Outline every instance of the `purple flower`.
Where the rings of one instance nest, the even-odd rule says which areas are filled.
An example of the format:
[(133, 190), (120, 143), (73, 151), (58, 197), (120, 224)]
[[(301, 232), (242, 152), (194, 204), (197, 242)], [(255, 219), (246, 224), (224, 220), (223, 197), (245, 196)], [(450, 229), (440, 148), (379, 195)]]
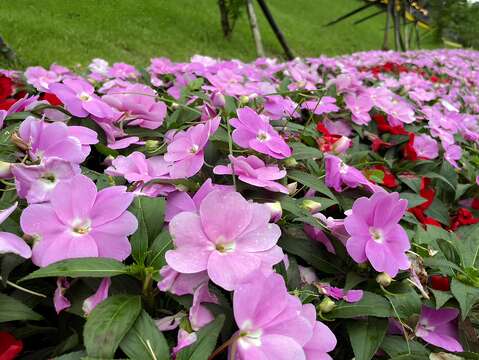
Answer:
[(343, 186), (351, 188), (355, 188), (361, 185), (370, 186), (369, 180), (364, 176), (362, 172), (355, 168), (351, 166), (346, 165), (340, 158), (330, 154), (325, 154), (325, 161), (326, 175), (325, 182), (328, 187), (333, 188), (338, 192), (343, 192)]
[(232, 134), (233, 141), (238, 145), (244, 148), (250, 148), (261, 153), (271, 156), (277, 159), (283, 159), (291, 156), (291, 150), (284, 140), (269, 123), (248, 106), (237, 110), (237, 118), (230, 119), (230, 123), (235, 129)]
[(67, 180), (80, 173), (80, 168), (78, 165), (62, 159), (53, 157), (44, 159), (39, 165), (33, 165), (29, 166), (22, 164), (14, 164), (11, 169), (14, 177), (18, 196), (21, 198), (26, 198), (29, 204), (44, 202), (49, 200), (50, 194), (59, 182), (63, 180)]
[(69, 308), (71, 306), (71, 302), (64, 295), (65, 291), (70, 287), (70, 283), (67, 280), (67, 279), (63, 277), (59, 277), (56, 282), (57, 288), (55, 289), (54, 296), (53, 301), (54, 299), (54, 307), (56, 311), (57, 315), (58, 314), (62, 311)]
[(347, 107), (352, 113), (352, 121), (359, 125), (365, 125), (369, 123), (371, 119), (369, 112), (373, 106), (373, 103), (368, 93), (364, 93), (357, 96), (352, 94), (346, 95), (344, 99)]
[(153, 179), (165, 179), (169, 178), (169, 174), (170, 164), (166, 162), (162, 156), (156, 156), (147, 159), (143, 153), (136, 151), (126, 157), (121, 155), (116, 158), (112, 161), (112, 165), (105, 170), (105, 173), (112, 176), (121, 176), (130, 182), (137, 182), (135, 181), (147, 182)]
[(335, 112), (339, 111), (339, 107), (335, 104), (337, 99), (327, 96), (323, 96), (319, 101), (315, 100), (312, 100), (304, 102), (301, 107), (310, 111), (317, 115), (321, 115), (327, 113)]
[(203, 283), (208, 281), (209, 279), (206, 271), (190, 274), (183, 274), (173, 270), (170, 266), (166, 265), (160, 269), (160, 274), (162, 278), (158, 283), (158, 289), (164, 292), (169, 292), (176, 295), (181, 296), (188, 294), (193, 295), (196, 288)]
[[(0, 254), (10, 253), (14, 253), (24, 258), (30, 258), (32, 253), (30, 247), (26, 244), (24, 240), (18, 236), (14, 234), (6, 232), (0, 232)], [(14, 212), (17, 207), (18, 203), (14, 203), (13, 205), (6, 209), (0, 211), (0, 224), (2, 223)]]
[(165, 257), (169, 266), (178, 272), (190, 274), (207, 270), (209, 277), (213, 282), (227, 290), (232, 290), (244, 281), (248, 281), (257, 270), (271, 271), (271, 266), (281, 261), (283, 254), (280, 248), (276, 244), (281, 234), (280, 228), (275, 224), (269, 224), (270, 210), (264, 205), (248, 202), (239, 193), (219, 190), (215, 190), (204, 198), (199, 207), (199, 212), (182, 212), (176, 215), (169, 223), (169, 229), (176, 248), (167, 252)]
[(50, 85), (58, 82), (62, 79), (58, 74), (53, 71), (47, 70), (39, 66), (33, 67), (28, 67), (24, 74), (26, 78), (28, 83), (33, 86), (39, 91), (44, 92), (49, 92)]
[(107, 298), (108, 298), (109, 288), (111, 284), (111, 278), (104, 278), (101, 282), (96, 292), (91, 296), (84, 300), (82, 307), (85, 316), (88, 316), (95, 307), (102, 302)]
[(79, 126), (68, 126), (61, 122), (50, 123), (31, 117), (27, 117), (21, 124), (19, 130), (19, 136), (28, 148), (29, 156), (34, 160), (55, 157), (78, 164), (84, 162), (90, 151), (90, 145), (98, 142), (97, 135), (95, 132), (87, 128)]
[(219, 118), (215, 118), (204, 123), (191, 127), (185, 131), (181, 131), (176, 133), (167, 148), (167, 152), (164, 156), (165, 160), (172, 163), (170, 172), (171, 178), (187, 178), (193, 176), (200, 171), (204, 163), (204, 149), (208, 142), (209, 137), (216, 131), (219, 125)]
[(237, 344), (237, 351), (240, 359), (265, 359), (269, 358), (281, 360), (298, 359), (330, 359), (328, 352), (334, 349), (336, 342), (334, 334), (323, 324), (316, 321), (316, 312), (313, 305), (309, 304), (303, 306), (298, 298), (288, 294), (283, 278), (274, 272), (267, 277), (258, 272), (253, 281), (242, 285), (234, 292), (233, 301), (234, 317), (239, 329)]
[(33, 250), (32, 262), (38, 266), (43, 267), (60, 260), (84, 257), (103, 257), (124, 260), (131, 253), (131, 247), (127, 237), (137, 230), (137, 220), (127, 209), (131, 203), (134, 195), (126, 192), (126, 188), (122, 186), (109, 187), (97, 192), (94, 182), (84, 175), (77, 175), (69, 181), (60, 182), (50, 194), (50, 203), (29, 205), (23, 212), (20, 219), (20, 224), (24, 232), (33, 236), (36, 240)]
[(358, 264), (368, 260), (376, 271), (386, 273), (392, 277), (396, 276), (399, 270), (405, 270), (409, 268), (410, 262), (405, 252), (410, 249), (410, 243), (406, 232), (399, 223), (407, 208), (407, 201), (399, 198), (399, 193), (376, 192), (370, 198), (362, 197), (354, 202), (351, 213), (346, 218), (344, 224), (347, 231), (351, 236), (346, 243), (346, 247), (349, 254)]
[(425, 341), (435, 346), (440, 347), (448, 351), (455, 352), (460, 352), (464, 351), (462, 346), (458, 340), (458, 333), (457, 322), (453, 321), (459, 316), (459, 310), (452, 308), (445, 308), (436, 310), (426, 306), (422, 306), (421, 315), (415, 331), (416, 336), (420, 337)]
[(420, 135), (416, 135), (414, 138), (413, 147), (418, 157), (429, 159), (434, 159), (438, 156), (439, 150), (438, 143), (431, 136), (424, 134)]
[(72, 115), (83, 118), (91, 114), (99, 118), (114, 118), (118, 116), (111, 107), (100, 99), (94, 92), (94, 87), (83, 79), (65, 79), (62, 84), (58, 83), (50, 85), (49, 90), (59, 98), (64, 103), (65, 107)]
[(225, 175), (229, 175), (234, 174), (238, 176), (239, 180), (257, 187), (262, 187), (274, 192), (280, 192), (288, 194), (288, 189), (284, 186), (274, 181), (286, 177), (286, 170), (279, 170), (278, 166), (274, 165), (266, 166), (262, 160), (253, 155), (246, 157), (240, 156), (236, 158), (230, 155), (229, 159), (231, 163), (227, 166), (221, 165), (216, 166), (213, 170), (214, 174)]
[(325, 295), (333, 298), (337, 300), (345, 300), (346, 302), (353, 303), (357, 302), (361, 300), (363, 296), (363, 290), (351, 290), (345, 291), (341, 288), (333, 287), (328, 284), (317, 284), (318, 287), (321, 293)]

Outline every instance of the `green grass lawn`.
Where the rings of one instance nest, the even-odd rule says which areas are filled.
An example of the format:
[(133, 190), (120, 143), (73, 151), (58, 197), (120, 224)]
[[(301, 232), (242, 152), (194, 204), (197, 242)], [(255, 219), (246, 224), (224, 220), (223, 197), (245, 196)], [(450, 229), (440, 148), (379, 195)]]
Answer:
[[(23, 66), (36, 65), (47, 66), (54, 62), (69, 66), (88, 63), (93, 57), (101, 57), (111, 61), (122, 61), (145, 66), (149, 58), (157, 56), (166, 56), (179, 61), (187, 60), (196, 53), (217, 57), (250, 60), (256, 57), (254, 45), (245, 12), (240, 16), (231, 40), (225, 40), (222, 35), (217, 0), (40, 0), (2, 0), (0, 4), (0, 33), (16, 52)], [(354, 0), (269, 0), (268, 4), (276, 20), (296, 54), (300, 56), (338, 55), (363, 50), (376, 49), (381, 46), (385, 20), (383, 15), (354, 27), (352, 19), (332, 27), (324, 28), (325, 23), (357, 7), (361, 2)], [(257, 14), (265, 48), (268, 56), (281, 56), (281, 49), (258, 7)], [(362, 14), (353, 19), (361, 19)], [(369, 13), (376, 11), (370, 8)]]

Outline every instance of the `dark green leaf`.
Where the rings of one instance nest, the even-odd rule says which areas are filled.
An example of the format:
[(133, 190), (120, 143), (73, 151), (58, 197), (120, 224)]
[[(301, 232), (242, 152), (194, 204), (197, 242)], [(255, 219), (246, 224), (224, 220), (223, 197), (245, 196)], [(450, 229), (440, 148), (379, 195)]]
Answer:
[(388, 320), (373, 317), (369, 317), (366, 319), (359, 319), (348, 321), (347, 326), (348, 333), (356, 360), (370, 360), (374, 355), (382, 342), (387, 330)]
[(108, 298), (104, 301), (95, 307), (88, 317), (83, 332), (84, 342), (88, 355), (92, 357), (103, 358), (113, 358), (116, 350), (122, 340), (134, 324), (140, 313), (141, 309), (141, 298), (138, 296), (124, 295), (117, 295)]
[(20, 301), (6, 295), (0, 293), (0, 323), (3, 322), (22, 320), (41, 320), (44, 318), (32, 310), (27, 306)]
[(402, 192), (404, 193), (400, 193), (400, 198), (404, 199), (408, 201), (408, 208), (416, 207), (417, 206), (422, 204), (427, 201), (426, 199), (417, 194), (409, 192)]
[(386, 336), (383, 341), (380, 347), (392, 358), (398, 358), (403, 359), (418, 360), (429, 359), (429, 352), (423, 345), (416, 341), (410, 340), (406, 341), (406, 339), (402, 336)]
[(448, 211), (448, 207), (441, 201), (437, 198), (436, 197), (430, 206), (425, 212), (428, 216), (432, 217), (441, 223), (449, 227), (450, 219)]
[(86, 354), (85, 351), (75, 351), (77, 352), (72, 352), (62, 355), (58, 357), (53, 358), (52, 360), (81, 360), (85, 359)]
[(395, 315), (388, 300), (381, 296), (364, 290), (363, 298), (360, 301), (355, 303), (341, 302), (328, 314), (329, 317), (334, 318), (349, 318), (362, 316), (391, 317)]
[(409, 318), (412, 314), (419, 314), (421, 310), (421, 300), (418, 294), (411, 287), (407, 286), (403, 286), (403, 291), (398, 293), (394, 293), (394, 295), (388, 294), (384, 295), (390, 300), (393, 306), (393, 310), (396, 316), (405, 319)]
[(132, 327), (124, 338), (120, 344), (120, 347), (130, 359), (136, 359), (167, 360), (170, 358), (168, 345), (163, 335), (156, 326), (152, 318), (143, 310)]
[(225, 317), (224, 315), (218, 315), (215, 320), (206, 326), (201, 329), (197, 334), (197, 338), (196, 342), (180, 351), (177, 355), (176, 360), (207, 360), (209, 356), (214, 350), (216, 346), (218, 337), (223, 325)]
[(479, 299), (479, 289), (472, 286), (466, 284), (456, 279), (452, 279), (451, 284), (451, 291), (454, 296), (460, 305), (462, 318), (464, 320), (467, 316), (472, 307)]
[(333, 194), (320, 178), (316, 176), (303, 172), (297, 170), (293, 170), (288, 172), (288, 177), (300, 183), (329, 197), (330, 198), (335, 200), (335, 196)]
[(455, 245), (459, 252), (461, 259), (463, 267), (475, 267), (477, 261), (479, 256), (479, 224), (474, 224), (476, 225), (463, 226), (458, 229), (456, 233), (459, 238)]
[(443, 291), (431, 289), (429, 290), (433, 293), (435, 300), (436, 309), (438, 309), (442, 307), (447, 301), (453, 297), (452, 293), (449, 291)]
[(306, 145), (300, 142), (294, 142), (289, 144), (292, 147), (293, 151), (292, 157), (298, 160), (317, 159), (321, 159), (322, 157), (322, 153), (319, 149), (312, 147)]
[(168, 231), (164, 230), (158, 235), (152, 244), (149, 250), (146, 262), (147, 266), (151, 266), (156, 269), (160, 269), (166, 264), (165, 255), (166, 251), (173, 249), (173, 244), (172, 239)]
[(116, 260), (105, 258), (77, 258), (73, 259), (63, 260), (52, 264), (48, 266), (35, 271), (32, 273), (21, 279), (21, 281), (47, 277), (110, 277), (128, 273), (128, 268), (122, 263)]

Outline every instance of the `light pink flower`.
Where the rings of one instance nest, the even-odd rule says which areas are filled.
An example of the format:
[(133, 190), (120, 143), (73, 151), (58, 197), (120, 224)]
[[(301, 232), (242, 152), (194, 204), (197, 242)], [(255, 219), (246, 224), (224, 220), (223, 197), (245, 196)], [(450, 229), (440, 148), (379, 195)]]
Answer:
[(257, 270), (271, 271), (271, 266), (281, 261), (283, 257), (281, 249), (276, 245), (281, 233), (277, 225), (269, 223), (270, 211), (266, 206), (246, 201), (239, 193), (216, 190), (206, 196), (199, 206), (199, 212), (181, 212), (170, 221), (169, 227), (176, 249), (168, 251), (165, 256), (169, 266), (178, 272), (191, 274), (206, 271), (213, 282), (227, 290), (231, 290), (250, 278)]
[(112, 176), (121, 176), (130, 182), (137, 182), (135, 181), (147, 182), (154, 179), (165, 179), (169, 178), (169, 174), (170, 164), (166, 162), (162, 156), (156, 156), (147, 159), (143, 153), (136, 151), (125, 157), (125, 156), (120, 155), (112, 161), (112, 165), (105, 170), (105, 173)]
[(170, 266), (166, 265), (160, 269), (160, 274), (162, 278), (158, 283), (158, 287), (161, 291), (165, 292), (169, 292), (176, 295), (181, 296), (189, 294), (193, 295), (196, 288), (204, 282), (208, 282), (209, 279), (206, 271), (190, 274), (186, 274), (180, 273), (174, 270)]
[[(26, 244), (24, 240), (18, 236), (12, 233), (6, 232), (0, 232), (0, 254), (13, 253), (18, 255), (24, 258), (30, 258), (32, 253), (30, 247)], [(0, 211), (0, 224), (4, 222), (15, 210), (17, 206), (17, 203), (15, 203), (7, 209)]]
[(230, 123), (235, 129), (232, 134), (233, 141), (238, 145), (244, 148), (250, 148), (261, 153), (271, 156), (277, 159), (282, 159), (291, 156), (291, 150), (284, 140), (270, 124), (252, 109), (248, 107), (237, 109), (237, 118), (230, 119)]
[(54, 293), (54, 307), (57, 314), (58, 314), (62, 311), (69, 308), (71, 306), (71, 302), (64, 295), (65, 291), (70, 287), (70, 283), (67, 280), (67, 279), (63, 277), (58, 277), (56, 283), (57, 287)]
[(353, 303), (357, 302), (361, 300), (363, 296), (363, 290), (351, 290), (345, 291), (341, 288), (333, 287), (328, 284), (317, 284), (318, 287), (321, 293), (325, 295), (333, 298), (337, 300), (345, 300), (346, 302)]
[(60, 182), (50, 194), (50, 203), (29, 205), (23, 212), (20, 219), (20, 224), (24, 232), (33, 236), (36, 240), (33, 250), (32, 260), (35, 265), (43, 267), (60, 260), (84, 257), (103, 257), (124, 260), (131, 253), (131, 246), (127, 237), (137, 230), (137, 220), (127, 209), (131, 203), (134, 195), (126, 192), (126, 188), (122, 186), (109, 187), (97, 192), (96, 185), (87, 176), (77, 175), (69, 181)]
[(285, 186), (274, 181), (286, 177), (286, 170), (281, 170), (275, 165), (270, 165), (266, 166), (262, 160), (253, 155), (246, 157), (242, 156), (236, 157), (236, 158), (230, 155), (229, 159), (231, 163), (226, 166), (222, 165), (217, 165), (213, 170), (214, 174), (225, 175), (230, 175), (234, 173), (241, 181), (258, 187), (262, 187), (274, 192), (280, 192), (288, 194), (288, 190)]
[(102, 302), (107, 298), (108, 298), (109, 288), (111, 284), (111, 278), (103, 278), (96, 292), (91, 296), (84, 300), (82, 307), (85, 316), (88, 316), (93, 310), (96, 306)]
[(374, 269), (379, 272), (385, 272), (392, 277), (396, 276), (399, 270), (407, 270), (411, 265), (405, 253), (410, 247), (408, 235), (399, 223), (407, 208), (407, 201), (399, 198), (399, 193), (376, 192), (369, 198), (362, 197), (354, 202), (351, 213), (346, 218), (344, 224), (346, 229), (351, 236), (346, 243), (346, 247), (349, 254), (358, 264), (369, 260)]
[(439, 149), (437, 141), (430, 136), (425, 134), (420, 135), (416, 135), (414, 138), (413, 147), (418, 157), (429, 159), (435, 159), (439, 153)]
[(304, 102), (301, 107), (310, 111), (317, 115), (321, 115), (326, 113), (330, 113), (339, 111), (339, 107), (334, 103), (336, 103), (336, 99), (332, 97), (328, 96), (324, 96), (319, 100), (312, 100)]
[(328, 187), (333, 188), (338, 192), (342, 192), (344, 190), (344, 186), (351, 188), (355, 188), (361, 185), (363, 185), (369, 188), (371, 183), (363, 174), (361, 171), (351, 166), (346, 165), (340, 158), (330, 154), (325, 154), (325, 161), (326, 175), (325, 182)]
[(56, 72), (47, 70), (42, 67), (38, 66), (28, 67), (24, 73), (28, 83), (33, 86), (39, 91), (45, 92), (49, 92), (50, 85), (59, 82), (62, 78)]
[(344, 99), (347, 107), (352, 113), (352, 121), (359, 125), (364, 125), (368, 124), (371, 120), (369, 113), (373, 106), (373, 103), (368, 93), (362, 93), (364, 94), (356, 95), (350, 94), (346, 95)]
[(207, 282), (204, 282), (195, 289), (193, 296), (193, 300), (192, 305), (189, 312), (189, 320), (193, 330), (196, 331), (200, 330), (201, 328), (209, 323), (215, 319), (213, 315), (208, 308), (201, 304), (205, 303), (209, 303), (218, 304), (219, 302), (216, 296), (209, 291)]
[(123, 63), (115, 63), (108, 69), (107, 73), (109, 77), (116, 78), (124, 79), (131, 78), (137, 78), (140, 74), (137, 69), (133, 66), (129, 64)]

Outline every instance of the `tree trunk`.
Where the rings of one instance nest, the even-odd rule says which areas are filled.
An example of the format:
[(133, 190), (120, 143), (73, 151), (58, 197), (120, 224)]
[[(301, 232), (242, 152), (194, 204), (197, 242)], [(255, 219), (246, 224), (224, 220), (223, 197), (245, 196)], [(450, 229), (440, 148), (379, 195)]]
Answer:
[(224, 37), (229, 37), (231, 34), (231, 28), (229, 23), (228, 10), (225, 0), (218, 0), (218, 4), (220, 12), (221, 21), (221, 25)]
[(259, 29), (255, 12), (254, 7), (252, 0), (246, 0), (247, 11), (250, 24), (252, 33), (255, 43), (257, 55), (260, 57), (264, 57), (265, 56), (264, 49), (262, 44), (261, 35)]

